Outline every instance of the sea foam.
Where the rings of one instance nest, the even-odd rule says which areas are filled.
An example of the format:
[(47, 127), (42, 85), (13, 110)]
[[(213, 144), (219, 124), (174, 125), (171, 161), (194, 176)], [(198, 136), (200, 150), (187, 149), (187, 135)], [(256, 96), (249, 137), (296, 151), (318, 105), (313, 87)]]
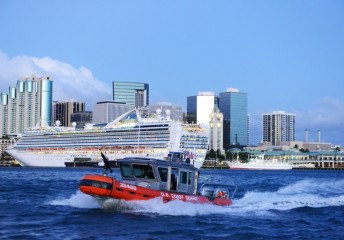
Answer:
[[(309, 180), (302, 180), (281, 188), (276, 191), (266, 191), (262, 192), (258, 190), (246, 192), (242, 198), (233, 200), (233, 205), (227, 207), (205, 204), (199, 204), (184, 202), (177, 200), (164, 203), (161, 198), (157, 198), (144, 201), (113, 201), (112, 204), (110, 200), (106, 208), (111, 210), (145, 214), (167, 215), (174, 216), (191, 216), (215, 214), (223, 214), (248, 215), (253, 214), (257, 216), (262, 215), (267, 215), (272, 214), (272, 210), (283, 211), (304, 207), (309, 207), (313, 208), (335, 206), (340, 206), (344, 205), (344, 180), (338, 181), (334, 183), (311, 179)], [(80, 208), (99, 208), (99, 205), (94, 198), (78, 191), (70, 197), (65, 199), (58, 199), (50, 202), (51, 205), (62, 205)]]
[(58, 199), (53, 200), (48, 203), (48, 204), (52, 205), (69, 206), (79, 208), (98, 208), (100, 207), (96, 199), (79, 191), (77, 191), (77, 192), (68, 198)]

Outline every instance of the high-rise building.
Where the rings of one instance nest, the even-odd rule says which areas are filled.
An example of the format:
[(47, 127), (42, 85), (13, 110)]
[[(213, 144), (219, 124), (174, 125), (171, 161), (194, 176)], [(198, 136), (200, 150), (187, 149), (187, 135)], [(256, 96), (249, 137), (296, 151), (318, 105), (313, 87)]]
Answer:
[(98, 102), (94, 105), (92, 119), (93, 123), (98, 124), (103, 124), (108, 123), (114, 120), (118, 117), (127, 112), (131, 109), (128, 104), (119, 102), (109, 101), (104, 101), (102, 102)]
[(145, 83), (131, 82), (127, 82), (113, 81), (113, 101), (116, 102), (120, 102), (125, 103), (131, 108), (136, 108), (145, 106), (149, 105), (149, 85)]
[(212, 149), (216, 151), (219, 150), (222, 154), (223, 150), (223, 115), (219, 110), (217, 107), (215, 107), (210, 115), (210, 125), (209, 123), (210, 130), (209, 145), (209, 149)]
[(82, 128), (84, 128), (87, 123), (92, 123), (92, 112), (90, 111), (83, 111), (81, 112), (77, 112), (72, 114), (71, 116), (71, 120), (72, 124), (74, 121), (76, 124), (76, 126), (75, 127), (79, 129)]
[(79, 101), (78, 101), (71, 99), (72, 100), (60, 101), (62, 102), (54, 101), (53, 104), (53, 120), (54, 124), (57, 120), (60, 121), (60, 126), (72, 127), (72, 123), (71, 116), (72, 114), (77, 112), (81, 112), (85, 110), (85, 102)]
[(225, 149), (229, 149), (234, 146), (247, 146), (249, 142), (248, 137), (249, 139), (248, 116), (248, 100), (247, 93), (239, 92), (239, 89), (230, 88), (225, 92), (219, 93), (219, 110), (223, 113), (224, 121), (224, 134), (223, 141)]
[(161, 102), (153, 105), (150, 105), (146, 108), (148, 108), (148, 113), (150, 114), (154, 114), (158, 111), (157, 110), (164, 114), (165, 114), (168, 110), (170, 119), (177, 121), (183, 122), (183, 116), (182, 107), (180, 106), (173, 105), (170, 103), (165, 102)]
[(51, 126), (52, 120), (52, 97), (53, 81), (48, 77), (39, 77), (33, 76), (29, 78), (23, 78), (17, 81), (16, 87), (9, 87), (9, 94), (1, 93), (0, 116), (0, 121), (1, 125), (0, 132), (0, 136), (22, 133), (27, 128), (33, 127), (38, 124)]
[(248, 113), (247, 118), (247, 144), (248, 146), (251, 145), (250, 138), (250, 116)]
[(283, 111), (274, 111), (271, 113), (263, 114), (263, 144), (267, 144), (277, 146), (281, 145), (281, 142), (295, 141), (295, 117), (296, 115), (291, 113), (287, 113)]
[(209, 117), (213, 110), (216, 105), (217, 107), (217, 96), (215, 96), (214, 92), (199, 92), (197, 96), (188, 96), (187, 99), (187, 119), (188, 123), (193, 123), (202, 124), (205, 126), (209, 127), (209, 121), (210, 121)]

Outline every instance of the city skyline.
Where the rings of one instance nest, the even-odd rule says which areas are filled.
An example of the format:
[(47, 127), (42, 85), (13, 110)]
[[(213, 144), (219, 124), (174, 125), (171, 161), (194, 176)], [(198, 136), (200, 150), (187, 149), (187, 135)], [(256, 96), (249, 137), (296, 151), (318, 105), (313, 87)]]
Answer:
[(170, 2), (125, 2), (105, 1), (101, 3), (89, 1), (40, 1), (26, 2), (5, 0), (0, 3), (0, 27), (2, 34), (0, 41), (0, 92), (8, 93), (8, 86), (15, 86), (16, 80), (24, 76), (51, 76), (54, 82), (53, 101), (62, 101), (71, 98), (86, 102), (87, 110), (98, 101), (112, 100), (111, 81), (142, 82), (150, 84), (150, 103), (167, 102), (182, 106), (185, 113), (187, 98), (201, 91), (212, 91), (217, 95), (232, 86), (248, 94), (248, 111), (250, 115), (251, 145), (262, 140), (262, 117), (264, 113), (282, 110), (296, 114), (296, 140), (304, 140), (304, 130), (308, 128), (310, 141), (317, 139), (317, 131), (321, 129), (323, 141), (344, 145), (344, 97), (342, 93), (344, 70), (344, 30), (340, 27), (344, 22), (344, 3), (339, 1), (302, 1), (276, 2), (272, 1), (256, 2), (234, 2), (220, 1), (215, 3), (206, 1)]

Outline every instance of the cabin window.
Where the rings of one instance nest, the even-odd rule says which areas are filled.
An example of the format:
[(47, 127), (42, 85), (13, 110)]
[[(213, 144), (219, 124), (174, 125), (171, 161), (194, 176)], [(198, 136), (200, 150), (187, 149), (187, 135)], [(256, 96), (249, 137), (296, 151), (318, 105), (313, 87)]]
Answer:
[(170, 190), (177, 190), (177, 186), (178, 174), (178, 169), (176, 168), (172, 168), (171, 171), (171, 181)]
[(161, 181), (163, 182), (167, 182), (168, 168), (159, 167), (158, 169)]
[(134, 177), (133, 174), (130, 164), (121, 164), (121, 168), (122, 176), (125, 178), (132, 178)]
[(192, 172), (189, 172), (188, 177), (188, 185), (192, 185)]
[(181, 171), (180, 174), (180, 183), (183, 184), (187, 184), (188, 174), (187, 172)]
[(155, 179), (154, 173), (152, 167), (153, 166), (147, 165), (133, 164), (133, 168), (135, 177), (138, 178)]

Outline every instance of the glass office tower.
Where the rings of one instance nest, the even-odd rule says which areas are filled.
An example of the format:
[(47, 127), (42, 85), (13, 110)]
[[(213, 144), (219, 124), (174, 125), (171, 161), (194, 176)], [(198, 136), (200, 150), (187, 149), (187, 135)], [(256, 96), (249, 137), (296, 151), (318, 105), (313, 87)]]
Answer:
[(40, 110), (41, 122), (50, 126), (52, 125), (52, 95), (53, 87), (53, 83), (48, 77), (46, 78), (41, 78), (40, 81), (40, 91), (40, 106), (41, 106)]
[(224, 121), (223, 132), (224, 136), (223, 140), (224, 148), (229, 149), (233, 147), (243, 146), (247, 146), (249, 142), (248, 140), (249, 136), (248, 131), (248, 102), (247, 93), (243, 93), (236, 89), (230, 88), (225, 92), (219, 93), (219, 110), (223, 113)]
[(187, 122), (190, 123), (197, 123), (197, 96), (188, 96), (187, 99)]
[(113, 81), (113, 101), (116, 102), (120, 102), (125, 103), (131, 107), (129, 108), (136, 108), (149, 105), (149, 85), (145, 83), (131, 82), (125, 82)]

